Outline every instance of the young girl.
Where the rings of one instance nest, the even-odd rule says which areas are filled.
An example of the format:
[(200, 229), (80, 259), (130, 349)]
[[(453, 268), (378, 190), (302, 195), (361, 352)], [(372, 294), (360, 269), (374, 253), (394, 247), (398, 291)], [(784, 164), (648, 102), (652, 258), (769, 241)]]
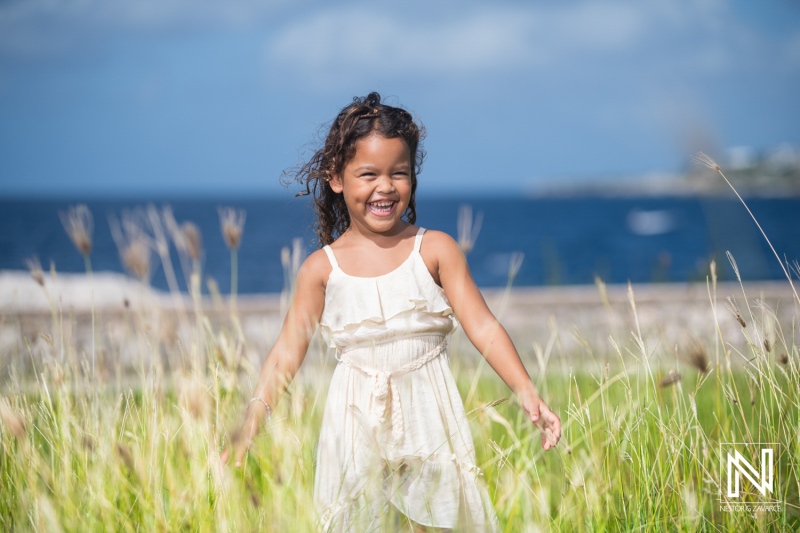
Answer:
[[(323, 248), (310, 255), (299, 270), (293, 300), (278, 338), (263, 365), (258, 384), (246, 411), (243, 435), (232, 444), (236, 467), (240, 465), (250, 442), (300, 367), (317, 324), (339, 362), (332, 377), (320, 435), (314, 494), (323, 530), (368, 530), (379, 524), (392, 505), (419, 526), (473, 530), (495, 530), (497, 520), (479, 474), (465, 410), (449, 368), (446, 339), (459, 322), (470, 340), (515, 394), (529, 419), (540, 428), (545, 451), (556, 445), (560, 437), (560, 421), (539, 396), (510, 339), (489, 310), (471, 276), (463, 253), (450, 235), (416, 227), (415, 190), (424, 152), (419, 144), (425, 133), (406, 110), (382, 104), (379, 95), (373, 92), (345, 107), (334, 121), (323, 147), (294, 176), (313, 197), (318, 220), (316, 230)], [(222, 460), (226, 462), (231, 450), (224, 451)]]

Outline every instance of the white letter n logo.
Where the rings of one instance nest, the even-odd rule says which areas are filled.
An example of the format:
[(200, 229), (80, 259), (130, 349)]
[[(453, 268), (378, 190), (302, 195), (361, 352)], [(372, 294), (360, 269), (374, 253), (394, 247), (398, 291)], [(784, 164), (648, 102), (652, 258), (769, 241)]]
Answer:
[[(739, 497), (740, 487), (740, 475), (744, 476), (758, 489), (762, 496), (766, 496), (766, 491), (773, 492), (773, 448), (762, 448), (761, 453), (761, 465), (760, 472), (751, 464), (735, 449), (733, 455), (727, 453), (727, 475), (728, 497)], [(760, 475), (760, 481), (757, 479)]]

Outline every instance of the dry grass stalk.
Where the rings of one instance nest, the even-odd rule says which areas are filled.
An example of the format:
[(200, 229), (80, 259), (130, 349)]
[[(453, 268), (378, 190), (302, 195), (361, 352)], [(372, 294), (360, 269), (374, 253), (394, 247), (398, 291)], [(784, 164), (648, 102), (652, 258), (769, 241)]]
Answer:
[(182, 224), (180, 229), (183, 239), (183, 243), (185, 246), (185, 250), (189, 257), (194, 261), (198, 261), (202, 254), (202, 237), (199, 228), (194, 223), (187, 221)]
[(123, 264), (130, 274), (144, 282), (149, 281), (151, 272), (152, 256), (152, 251), (155, 247), (153, 239), (148, 236), (145, 230), (147, 219), (145, 214), (142, 210), (126, 211), (122, 211), (121, 226), (113, 216), (109, 218), (111, 233), (117, 247)]
[(694, 162), (703, 165), (720, 174), (727, 184), (733, 191), (743, 205), (763, 236), (779, 263), (790, 285), (796, 301), (800, 304), (800, 297), (795, 289), (791, 276), (780, 257), (772, 245), (771, 242), (755, 217), (750, 210), (748, 206), (721, 170), (721, 168), (711, 157), (706, 154), (700, 152), (691, 158)]
[(284, 246), (281, 250), (281, 261), (284, 272), (284, 290), (282, 294), (282, 300), (285, 299), (287, 305), (295, 289), (295, 284), (298, 271), (305, 257), (301, 239), (297, 238), (293, 239), (291, 249)]
[(509, 397), (501, 397), (501, 398), (491, 401), (471, 410), (467, 413), (467, 417), (477, 412), (482, 411), (488, 408), (497, 406), (504, 403), (508, 401)]
[(162, 208), (163, 216), (156, 207), (152, 205), (148, 205), (146, 211), (146, 215), (154, 249), (160, 258), (169, 289), (176, 304), (178, 309), (183, 309), (183, 303), (169, 250), (169, 243), (167, 235), (171, 230), (168, 224), (168, 218), (172, 219), (172, 224), (176, 225), (172, 216), (171, 207), (167, 206)]
[(176, 247), (180, 251), (185, 251), (185, 244), (183, 241), (183, 236), (180, 227), (175, 218), (171, 206), (164, 206), (162, 209), (161, 218), (166, 228)]
[(220, 298), (220, 291), (219, 286), (215, 279), (210, 276), (206, 276), (206, 286), (209, 293), (212, 297), (216, 299)]
[(519, 271), (524, 260), (524, 252), (512, 252), (509, 263), (508, 283), (512, 283), (516, 277)]
[(85, 204), (80, 204), (69, 207), (67, 212), (59, 212), (59, 215), (66, 232), (79, 252), (85, 256), (91, 252), (92, 248), (93, 216), (88, 208)]
[(471, 205), (461, 205), (459, 209), (457, 225), (458, 225), (458, 243), (464, 253), (467, 254), (473, 249), (481, 228), (483, 217), (483, 212), (478, 212), (473, 222), (472, 209)]
[(33, 256), (25, 260), (26, 266), (31, 276), (38, 285), (44, 287), (45, 281), (43, 272), (41, 264), (38, 256)]
[(682, 378), (681, 374), (680, 374), (673, 370), (670, 371), (665, 377), (661, 379), (660, 384), (659, 384), (661, 388), (665, 388), (675, 384), (679, 382)]
[(238, 249), (240, 244), (246, 217), (246, 211), (229, 207), (219, 207), (218, 209), (222, 233), (225, 241), (229, 249), (234, 250)]

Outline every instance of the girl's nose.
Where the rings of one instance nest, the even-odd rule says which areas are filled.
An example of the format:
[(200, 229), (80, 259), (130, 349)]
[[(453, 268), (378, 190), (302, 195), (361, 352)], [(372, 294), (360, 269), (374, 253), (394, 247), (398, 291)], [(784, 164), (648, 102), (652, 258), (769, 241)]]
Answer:
[(378, 190), (381, 192), (394, 192), (395, 188), (394, 181), (388, 176), (384, 176), (379, 179)]

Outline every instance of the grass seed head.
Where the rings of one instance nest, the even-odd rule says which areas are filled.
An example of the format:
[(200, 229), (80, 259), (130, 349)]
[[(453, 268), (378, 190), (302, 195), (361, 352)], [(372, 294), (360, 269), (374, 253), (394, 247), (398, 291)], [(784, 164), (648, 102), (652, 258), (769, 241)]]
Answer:
[(129, 472), (134, 472), (134, 462), (132, 454), (128, 447), (121, 443), (117, 443), (116, 450), (120, 458), (125, 466)]
[(660, 387), (665, 388), (673, 385), (679, 382), (682, 378), (681, 374), (680, 374), (673, 370), (669, 370), (671, 371), (660, 381)]
[(728, 297), (728, 304), (727, 306), (734, 315), (737, 321), (743, 329), (748, 327), (740, 312), (734, 300)]
[(69, 207), (67, 212), (58, 212), (65, 230), (79, 252), (83, 255), (87, 255), (91, 252), (92, 246), (93, 218), (91, 212), (85, 204), (80, 204)]
[(32, 257), (25, 260), (26, 267), (29, 271), (31, 276), (35, 281), (38, 284), (43, 287), (45, 283), (44, 275), (41, 264), (37, 256)]
[(225, 241), (229, 249), (234, 250), (238, 249), (240, 244), (246, 217), (246, 210), (239, 210), (229, 207), (218, 208), (222, 233)]
[(181, 224), (181, 231), (187, 254), (194, 262), (200, 259), (202, 252), (202, 237), (199, 228), (193, 223), (188, 221)]
[(705, 346), (697, 340), (693, 340), (687, 349), (686, 356), (686, 360), (689, 364), (700, 372), (706, 374), (710, 368), (710, 361)]
[(705, 166), (710, 169), (716, 172), (720, 172), (721, 168), (711, 157), (706, 154), (702, 152), (699, 152), (692, 157), (692, 161), (698, 164)]
[(145, 211), (138, 209), (131, 211), (123, 210), (120, 223), (113, 215), (108, 218), (112, 235), (119, 251), (120, 258), (126, 270), (133, 276), (143, 282), (149, 281), (152, 268), (152, 254), (156, 246), (154, 238), (150, 236), (147, 230), (149, 223)]
[(769, 339), (765, 338), (763, 342), (764, 348), (767, 353), (771, 353), (772, 347), (771, 343), (770, 343)]
[(122, 259), (125, 266), (133, 276), (143, 281), (147, 281), (150, 277), (151, 263), (151, 250), (144, 241), (138, 239), (129, 243), (122, 252)]
[(782, 353), (778, 355), (777, 360), (778, 363), (785, 366), (788, 362), (788, 357), (786, 353)]

